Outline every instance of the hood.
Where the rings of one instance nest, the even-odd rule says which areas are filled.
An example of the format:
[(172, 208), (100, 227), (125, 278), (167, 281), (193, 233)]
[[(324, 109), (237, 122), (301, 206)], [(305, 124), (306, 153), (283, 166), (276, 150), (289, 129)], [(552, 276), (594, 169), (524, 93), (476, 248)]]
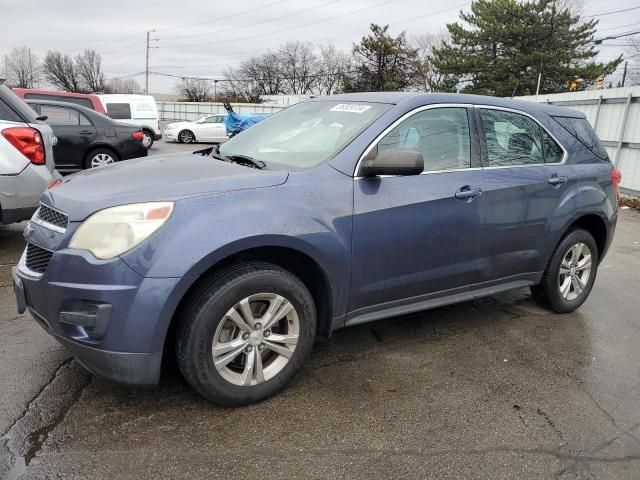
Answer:
[(196, 122), (194, 121), (180, 121), (178, 122), (172, 122), (166, 125), (165, 129), (171, 126), (179, 127), (192, 125)]
[(81, 221), (95, 211), (117, 205), (150, 201), (177, 200), (187, 197), (248, 189), (269, 187), (285, 183), (289, 174), (285, 171), (269, 171), (255, 169), (198, 155), (188, 154), (174, 154), (172, 155), (156, 156), (124, 161), (114, 165), (84, 171), (65, 177), (61, 184), (43, 195), (42, 201), (51, 205), (67, 213), (70, 221)]

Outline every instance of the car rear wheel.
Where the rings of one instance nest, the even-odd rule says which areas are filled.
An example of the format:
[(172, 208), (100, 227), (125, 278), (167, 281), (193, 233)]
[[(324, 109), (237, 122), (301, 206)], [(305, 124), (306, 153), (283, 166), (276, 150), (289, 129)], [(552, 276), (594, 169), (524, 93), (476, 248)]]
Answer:
[(540, 303), (559, 313), (567, 313), (573, 311), (583, 304), (589, 295), (595, 281), (599, 261), (597, 246), (593, 237), (588, 231), (577, 229), (570, 232), (560, 243), (554, 252), (544, 273), (540, 284), (532, 288), (533, 295)]
[(90, 152), (87, 156), (85, 162), (85, 169), (102, 167), (113, 164), (119, 160), (119, 157), (113, 151), (106, 149), (97, 149)]
[(142, 144), (148, 149), (149, 147), (150, 149), (154, 142), (154, 135), (150, 132), (146, 130), (143, 130), (143, 134), (144, 136), (142, 142)]
[(189, 130), (181, 130), (178, 136), (178, 139), (180, 143), (194, 143), (196, 139), (195, 140), (195, 135)]
[(233, 267), (204, 282), (189, 299), (189, 305), (180, 317), (176, 345), (178, 365), (186, 380), (204, 397), (218, 404), (229, 406), (240, 406), (268, 398), (285, 386), (300, 368), (312, 349), (316, 328), (316, 311), (312, 296), (302, 282), (291, 273), (275, 265), (264, 263), (251, 263)]

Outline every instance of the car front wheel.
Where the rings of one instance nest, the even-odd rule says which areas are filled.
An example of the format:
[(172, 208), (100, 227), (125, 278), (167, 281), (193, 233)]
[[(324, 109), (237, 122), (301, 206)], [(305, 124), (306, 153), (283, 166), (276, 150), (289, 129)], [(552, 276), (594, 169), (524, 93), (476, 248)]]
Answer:
[(187, 143), (185, 144), (193, 143), (196, 141), (195, 136), (191, 131), (187, 130), (181, 130), (178, 135), (178, 139), (180, 143)]
[(540, 303), (559, 313), (567, 313), (573, 311), (583, 304), (589, 295), (595, 281), (599, 260), (597, 246), (593, 237), (589, 232), (581, 229), (572, 230), (560, 243), (553, 254), (544, 273), (540, 284), (532, 288), (533, 295)]
[(200, 285), (189, 300), (189, 304), (179, 319), (176, 350), (179, 368), (189, 383), (204, 397), (218, 404), (229, 406), (240, 406), (268, 398), (285, 386), (297, 372), (312, 349), (316, 328), (316, 311), (313, 299), (305, 285), (291, 273), (277, 266), (265, 263), (253, 263), (240, 265), (224, 271)]

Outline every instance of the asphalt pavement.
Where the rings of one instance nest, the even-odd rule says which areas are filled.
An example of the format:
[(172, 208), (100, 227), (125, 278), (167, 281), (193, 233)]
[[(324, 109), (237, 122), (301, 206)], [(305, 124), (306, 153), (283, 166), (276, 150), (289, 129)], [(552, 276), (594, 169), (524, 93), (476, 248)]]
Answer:
[[(218, 408), (197, 396), (175, 370), (169, 370), (158, 387), (133, 389), (89, 375), (27, 315), (16, 314), (9, 272), (24, 246), (21, 234), (24, 223), (0, 229), (0, 478), (137, 478), (343, 478), (366, 479), (378, 478), (597, 479), (640, 479), (640, 213), (622, 209), (613, 246), (600, 268), (594, 289), (588, 301), (574, 314), (559, 315), (537, 307), (525, 290), (341, 330), (326, 341), (317, 343), (311, 358), (292, 384), (276, 397), (256, 405), (235, 409)], [(161, 142), (151, 151), (193, 151), (194, 147)]]

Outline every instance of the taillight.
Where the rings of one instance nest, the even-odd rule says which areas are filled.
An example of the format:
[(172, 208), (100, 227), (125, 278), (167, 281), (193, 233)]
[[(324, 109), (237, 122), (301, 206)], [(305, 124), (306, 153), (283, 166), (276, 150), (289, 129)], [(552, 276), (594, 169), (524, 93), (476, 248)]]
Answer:
[(141, 131), (137, 131), (132, 133), (132, 138), (133, 138), (138, 141), (143, 141), (144, 137), (144, 133)]
[(13, 127), (2, 130), (2, 135), (16, 148), (34, 164), (39, 165), (45, 164), (46, 156), (42, 137), (39, 131), (35, 129), (27, 127)]
[(620, 187), (622, 176), (621, 171), (614, 167), (611, 172), (611, 180), (616, 196), (620, 196)]

